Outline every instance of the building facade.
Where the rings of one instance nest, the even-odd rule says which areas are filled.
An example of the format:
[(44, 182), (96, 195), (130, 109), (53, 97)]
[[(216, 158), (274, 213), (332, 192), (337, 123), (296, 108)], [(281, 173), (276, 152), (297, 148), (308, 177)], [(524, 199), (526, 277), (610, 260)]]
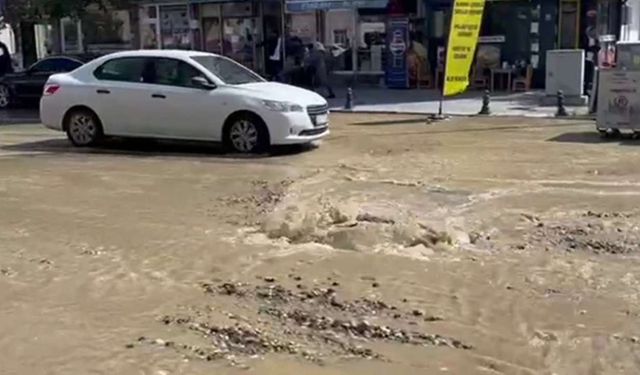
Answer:
[[(196, 49), (222, 54), (262, 73), (277, 70), (286, 58), (274, 54), (283, 35), (296, 38), (304, 45), (320, 40), (333, 54), (332, 68), (336, 75), (357, 75), (377, 80), (384, 75), (390, 53), (388, 36), (390, 20), (399, 18), (406, 19), (409, 37), (407, 49), (422, 56), (424, 74), (435, 77), (441, 69), (454, 0), (140, 0), (128, 9), (116, 9), (106, 12), (91, 8), (81, 20), (62, 19), (46, 25), (36, 25), (30, 54), (39, 57), (53, 53), (105, 52), (133, 48)], [(541, 88), (544, 83), (546, 52), (553, 49), (586, 49), (588, 64), (603, 66), (615, 62), (615, 42), (620, 41), (635, 41), (640, 39), (640, 0), (487, 0), (483, 21), (476, 65), (476, 71), (496, 66), (528, 64), (533, 68), (533, 85)], [(291, 48), (285, 44), (281, 46), (282, 52), (289, 53)]]

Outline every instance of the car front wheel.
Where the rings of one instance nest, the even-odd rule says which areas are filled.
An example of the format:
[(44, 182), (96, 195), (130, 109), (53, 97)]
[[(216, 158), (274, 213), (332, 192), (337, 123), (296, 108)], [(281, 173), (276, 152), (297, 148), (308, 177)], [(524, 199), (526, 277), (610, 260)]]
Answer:
[(0, 109), (3, 109), (8, 108), (11, 103), (11, 93), (9, 89), (6, 85), (2, 84), (0, 84)]
[(95, 114), (89, 110), (79, 109), (72, 112), (67, 116), (66, 127), (67, 136), (73, 145), (79, 147), (85, 147), (94, 145), (103, 137), (102, 128), (100, 122)]
[(232, 120), (227, 135), (226, 143), (235, 151), (241, 153), (256, 153), (263, 152), (268, 147), (269, 137), (266, 127), (259, 117), (247, 114), (239, 116)]

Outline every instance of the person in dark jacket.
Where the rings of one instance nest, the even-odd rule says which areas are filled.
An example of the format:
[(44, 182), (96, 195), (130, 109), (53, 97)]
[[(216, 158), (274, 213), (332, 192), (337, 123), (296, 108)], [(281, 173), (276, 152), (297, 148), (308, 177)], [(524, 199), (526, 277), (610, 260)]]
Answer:
[(323, 89), (327, 90), (327, 98), (336, 98), (332, 88), (329, 83), (328, 74), (328, 57), (327, 52), (323, 44), (319, 42), (315, 42), (308, 56), (307, 64), (311, 67), (314, 74), (314, 87), (318, 87), (318, 90)]
[(0, 77), (4, 76), (13, 72), (12, 60), (10, 52), (8, 48), (4, 43), (0, 42), (0, 51), (2, 54), (0, 57)]

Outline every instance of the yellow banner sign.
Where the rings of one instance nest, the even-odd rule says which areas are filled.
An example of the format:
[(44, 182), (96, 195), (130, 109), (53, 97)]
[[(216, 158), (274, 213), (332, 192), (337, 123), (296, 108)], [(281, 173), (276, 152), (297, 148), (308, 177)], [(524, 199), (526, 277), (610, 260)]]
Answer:
[(444, 85), (444, 96), (450, 96), (459, 94), (465, 91), (469, 84), (469, 74), (475, 53), (485, 5), (485, 0), (455, 0), (453, 15), (449, 35), (449, 39), (447, 48), (445, 80)]

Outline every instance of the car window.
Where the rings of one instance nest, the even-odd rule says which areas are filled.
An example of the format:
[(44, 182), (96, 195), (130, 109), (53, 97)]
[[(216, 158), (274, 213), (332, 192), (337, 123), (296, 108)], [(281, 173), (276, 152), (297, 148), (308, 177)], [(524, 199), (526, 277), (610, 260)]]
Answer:
[(33, 65), (30, 70), (37, 73), (44, 72), (68, 72), (74, 70), (82, 65), (82, 63), (71, 59), (65, 58), (49, 58), (38, 62)]
[(99, 67), (94, 73), (95, 77), (100, 80), (118, 81), (125, 82), (142, 82), (143, 73), (143, 69), (145, 66), (146, 59), (142, 58), (133, 57), (131, 58), (119, 58), (108, 61)]
[(231, 85), (237, 85), (249, 83), (264, 82), (264, 79), (257, 74), (232, 60), (224, 57), (209, 55), (202, 56), (192, 56), (191, 58), (216, 76), (225, 83)]
[(184, 87), (197, 88), (192, 82), (192, 78), (200, 76), (204, 78), (204, 74), (200, 71), (186, 62), (174, 59), (164, 58), (156, 58), (152, 59), (155, 69), (155, 74), (153, 79), (144, 79), (145, 82), (163, 85)]

